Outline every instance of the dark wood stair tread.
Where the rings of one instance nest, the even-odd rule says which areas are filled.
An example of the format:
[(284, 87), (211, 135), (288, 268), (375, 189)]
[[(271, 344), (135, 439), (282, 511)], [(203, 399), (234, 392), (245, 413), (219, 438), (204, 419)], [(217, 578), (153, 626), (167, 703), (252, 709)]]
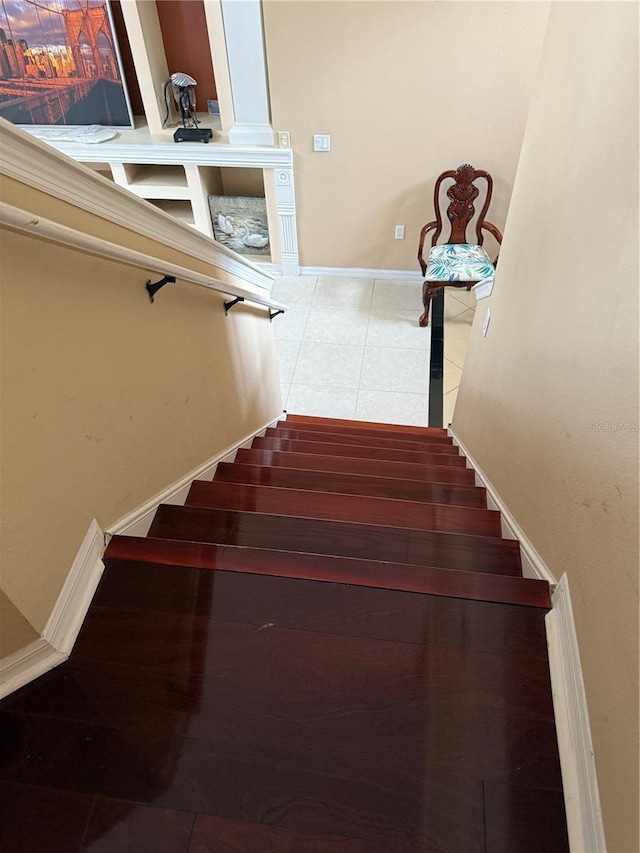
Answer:
[(390, 424), (349, 419), (341, 419), (293, 414), (287, 414), (286, 422), (290, 423), (342, 427), (354, 427), (358, 429), (373, 429), (388, 433), (392, 432), (415, 435), (422, 437), (430, 435), (449, 436), (444, 428), (428, 427), (421, 427), (409, 425)]
[(232, 482), (297, 489), (313, 490), (343, 494), (359, 494), (375, 497), (473, 507), (486, 508), (486, 489), (477, 486), (427, 482), (389, 477), (267, 466), (222, 462), (216, 468), (214, 481)]
[(545, 849), (567, 853), (568, 846), (544, 623), (551, 602), (548, 583), (522, 577), (519, 543), (500, 538), (499, 514), (486, 508), (486, 496), (446, 431), (294, 415), (238, 454), (234, 463), (219, 463), (214, 480), (193, 482), (186, 506), (160, 505), (147, 537), (114, 536), (105, 551), (105, 570), (69, 660), (3, 700), (0, 723), (11, 747), (0, 767), (0, 801), (5, 802), (3, 834), (12, 850), (88, 851), (94, 847), (186, 853), (187, 848), (342, 853), (490, 853)]
[(450, 442), (430, 442), (417, 439), (405, 440), (394, 437), (388, 437), (382, 433), (377, 436), (371, 436), (360, 433), (346, 433), (315, 432), (309, 429), (301, 430), (283, 427), (266, 429), (264, 437), (269, 438), (310, 441), (348, 445), (355, 445), (394, 450), (407, 450), (415, 452), (440, 453), (451, 455), (460, 455), (457, 447)]
[(480, 601), (489, 601), (546, 608), (550, 607), (549, 585), (545, 582), (533, 579), (487, 573), (457, 571), (362, 559), (274, 550), (147, 537), (114, 536), (110, 542), (105, 555), (105, 561), (120, 560), (284, 577), (411, 592)]
[[(204, 616), (209, 618), (243, 622), (257, 626), (272, 622), (281, 626), (343, 635), (373, 637), (443, 649), (454, 648), (501, 654), (503, 660), (548, 660), (544, 618), (549, 605), (538, 609), (534, 601), (514, 604), (408, 591), (250, 572), (221, 570), (183, 565), (181, 556), (168, 553), (164, 563), (146, 561), (135, 556), (131, 559), (108, 558), (93, 604), (100, 607), (133, 609)], [(291, 560), (292, 573), (313, 568), (309, 560), (333, 561), (342, 559), (272, 552), (281, 566), (280, 557)], [(537, 581), (537, 587), (541, 601), (547, 601), (543, 581)], [(347, 561), (351, 567), (368, 565), (367, 561)], [(422, 570), (422, 579), (435, 577), (430, 570)], [(165, 553), (160, 542), (159, 554)], [(425, 617), (430, 626), (425, 630)], [(509, 588), (517, 586), (509, 581)]]
[(255, 437), (252, 443), (252, 448), (303, 453), (308, 453), (316, 455), (327, 455), (354, 458), (366, 458), (380, 460), (406, 462), (422, 465), (435, 465), (445, 467), (466, 467), (466, 460), (463, 456), (418, 451), (396, 450), (356, 445), (348, 445), (296, 440)]
[[(282, 627), (359, 637), (372, 637), (440, 649), (472, 649), (477, 652), (498, 652), (504, 661), (547, 660), (547, 642), (544, 619), (548, 606), (537, 608), (535, 601), (512, 604), (480, 599), (469, 599), (376, 587), (245, 572), (212, 570), (208, 567), (186, 566), (168, 556), (161, 562), (108, 558), (93, 603), (96, 607), (118, 609), (125, 603), (128, 610), (152, 610), (158, 613), (180, 613), (259, 626), (271, 621)], [(428, 570), (422, 575), (423, 579), (435, 576)]]
[(402, 500), (356, 495), (340, 495), (324, 492), (245, 484), (199, 481), (192, 482), (186, 505), (290, 516), (391, 526), (421, 530), (433, 530), (482, 536), (501, 537), (500, 514), (493, 510), (437, 504), (427, 504)]
[(223, 544), (231, 544), (270, 549), (353, 557), (460, 570), (521, 576), (519, 545), (515, 540), (370, 525), (338, 521), (326, 521), (288, 516), (238, 512), (197, 507), (165, 505), (159, 506), (149, 532), (151, 537)]
[(475, 475), (472, 469), (464, 467), (429, 465), (418, 465), (410, 463), (352, 457), (329, 456), (310, 453), (297, 453), (289, 451), (261, 450), (254, 448), (242, 448), (237, 451), (235, 458), (237, 462), (267, 466), (279, 466), (298, 469), (381, 476), (396, 479), (405, 479), (423, 482), (431, 482), (470, 485), (475, 484)]

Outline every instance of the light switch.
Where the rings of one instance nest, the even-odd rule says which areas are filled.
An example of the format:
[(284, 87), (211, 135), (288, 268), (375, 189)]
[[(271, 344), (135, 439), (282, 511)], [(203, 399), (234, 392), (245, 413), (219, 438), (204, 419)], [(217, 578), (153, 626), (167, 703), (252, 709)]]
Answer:
[(313, 136), (313, 141), (314, 151), (319, 152), (330, 152), (330, 135), (319, 135), (317, 134)]

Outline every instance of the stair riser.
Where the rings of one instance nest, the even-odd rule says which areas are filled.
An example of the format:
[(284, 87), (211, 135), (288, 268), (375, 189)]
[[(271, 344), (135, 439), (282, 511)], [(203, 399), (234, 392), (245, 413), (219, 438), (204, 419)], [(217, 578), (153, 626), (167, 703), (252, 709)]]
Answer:
[(380, 432), (392, 432), (414, 435), (423, 438), (430, 435), (447, 436), (447, 431), (441, 428), (429, 427), (422, 427), (353, 420), (349, 419), (338, 419), (289, 414), (286, 421), (289, 425), (293, 424), (318, 425), (344, 427), (354, 427), (358, 429), (373, 429)]
[(419, 530), (433, 530), (482, 536), (500, 537), (500, 515), (494, 511), (434, 504), (424, 504), (362, 496), (336, 495), (279, 488), (215, 482), (193, 481), (187, 500), (186, 505), (309, 518), (391, 526)]
[(486, 508), (486, 491), (479, 487), (450, 485), (380, 477), (300, 470), (235, 463), (219, 463), (216, 469), (214, 481), (230, 482), (323, 492), (371, 496), (375, 497), (481, 508)]
[(522, 576), (518, 545), (514, 541), (438, 532), (407, 530), (397, 528), (340, 522), (331, 522), (271, 515), (166, 505), (160, 505), (148, 535), (156, 538), (181, 539), (189, 541), (351, 557), (459, 570)]
[(448, 484), (475, 485), (475, 476), (472, 469), (449, 466), (424, 466), (377, 460), (327, 456), (308, 454), (299, 454), (283, 451), (260, 450), (249, 448), (242, 448), (237, 453), (235, 458), (237, 462), (267, 466), (274, 466), (306, 470), (323, 471), (361, 475), (377, 475), (399, 479), (409, 479), (419, 482), (431, 482)]
[(454, 444), (451, 435), (429, 433), (425, 435), (415, 435), (411, 433), (402, 432), (384, 431), (376, 429), (360, 428), (353, 426), (342, 426), (318, 424), (294, 423), (286, 420), (277, 422), (275, 428), (279, 430), (294, 430), (302, 432), (309, 432), (324, 433), (330, 436), (351, 435), (413, 442), (417, 443), (438, 444)]
[(334, 456), (353, 458), (364, 458), (388, 461), (406, 462), (419, 465), (432, 465), (465, 468), (466, 461), (462, 456), (439, 453), (434, 454), (430, 453), (362, 447), (357, 445), (340, 445), (328, 443), (312, 442), (293, 440), (264, 438), (258, 437), (253, 440), (251, 448), (271, 450)]
[(365, 436), (361, 434), (318, 432), (310, 430), (298, 430), (279, 427), (277, 428), (268, 428), (265, 433), (265, 438), (309, 441), (347, 445), (353, 445), (394, 450), (406, 450), (414, 452), (441, 453), (452, 455), (459, 455), (459, 449), (450, 442), (440, 442), (432, 443), (415, 440), (404, 440), (393, 438)]

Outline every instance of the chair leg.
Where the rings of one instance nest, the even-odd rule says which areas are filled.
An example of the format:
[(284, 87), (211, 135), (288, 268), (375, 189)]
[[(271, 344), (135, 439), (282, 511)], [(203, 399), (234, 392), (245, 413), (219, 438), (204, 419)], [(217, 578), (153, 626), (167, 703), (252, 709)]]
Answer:
[(429, 283), (425, 281), (423, 284), (422, 293), (422, 298), (424, 307), (424, 311), (419, 320), (419, 327), (427, 327), (429, 323), (429, 310), (432, 297), (437, 293), (438, 287), (432, 288)]
[(424, 282), (422, 288), (422, 299), (424, 308), (424, 312), (422, 314), (419, 319), (419, 326), (424, 327), (428, 326), (429, 312), (430, 302), (431, 298), (427, 282)]

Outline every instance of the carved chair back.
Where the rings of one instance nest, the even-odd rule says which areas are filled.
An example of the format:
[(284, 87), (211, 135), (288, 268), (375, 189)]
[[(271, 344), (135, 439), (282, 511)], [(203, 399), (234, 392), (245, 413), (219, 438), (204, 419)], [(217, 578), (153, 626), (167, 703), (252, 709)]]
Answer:
[(446, 212), (451, 228), (446, 244), (467, 244), (467, 229), (475, 214), (475, 203), (481, 192), (475, 183), (482, 179), (486, 182), (486, 196), (479, 215), (475, 223), (476, 240), (475, 245), (483, 245), (483, 230), (491, 233), (498, 243), (502, 243), (502, 236), (499, 230), (485, 218), (492, 198), (493, 182), (491, 175), (483, 170), (477, 170), (469, 164), (463, 164), (456, 169), (443, 172), (437, 179), (434, 190), (434, 204), (436, 219), (426, 224), (421, 230), (418, 251), (418, 260), (424, 276), (428, 265), (423, 256), (425, 239), (428, 233), (432, 231), (431, 247), (435, 247), (442, 233), (443, 223), (440, 201), (441, 187), (444, 181), (448, 179), (453, 180), (453, 184), (445, 191), (449, 202)]
[(443, 224), (440, 206), (440, 189), (444, 180), (451, 179), (455, 182), (447, 189), (446, 194), (450, 202), (447, 209), (446, 214), (451, 226), (451, 231), (446, 243), (451, 244), (469, 243), (466, 236), (467, 229), (475, 213), (474, 203), (478, 197), (480, 192), (475, 183), (481, 179), (486, 180), (487, 186), (486, 197), (479, 216), (476, 222), (476, 242), (478, 246), (483, 244), (482, 226), (490, 204), (492, 195), (493, 183), (491, 176), (485, 170), (477, 170), (469, 164), (463, 164), (456, 169), (443, 172), (436, 181), (434, 192), (434, 203), (436, 219), (436, 229), (432, 238), (432, 246), (436, 245), (442, 231)]

